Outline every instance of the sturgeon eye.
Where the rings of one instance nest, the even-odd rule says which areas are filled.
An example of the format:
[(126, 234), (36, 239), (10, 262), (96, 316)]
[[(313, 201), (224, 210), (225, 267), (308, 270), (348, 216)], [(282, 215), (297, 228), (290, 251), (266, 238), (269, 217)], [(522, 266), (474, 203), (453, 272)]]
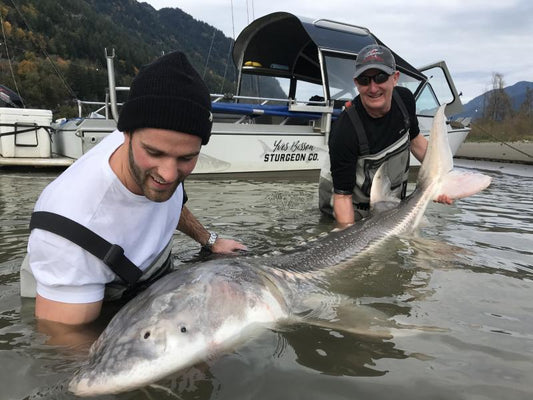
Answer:
[(187, 331), (186, 327), (181, 327), (180, 331), (183, 333), (186, 333)]
[(150, 331), (146, 331), (143, 336), (145, 338), (143, 339), (147, 339), (149, 338), (151, 334)]

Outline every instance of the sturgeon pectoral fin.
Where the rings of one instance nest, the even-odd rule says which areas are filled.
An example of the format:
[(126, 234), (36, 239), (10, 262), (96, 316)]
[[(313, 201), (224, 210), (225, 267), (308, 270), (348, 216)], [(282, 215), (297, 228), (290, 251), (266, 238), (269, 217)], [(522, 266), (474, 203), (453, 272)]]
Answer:
[(383, 202), (400, 201), (391, 191), (391, 183), (390, 179), (388, 175), (385, 171), (387, 164), (385, 163), (380, 166), (376, 172), (372, 181), (371, 189), (370, 194), (370, 202), (371, 206), (379, 202)]
[(439, 195), (444, 194), (453, 199), (458, 199), (470, 196), (481, 191), (490, 185), (491, 179), (489, 176), (478, 173), (462, 172), (453, 170), (444, 177), (441, 185), (441, 189), (434, 199), (436, 199)]
[(301, 318), (297, 322), (316, 326), (337, 332), (384, 340), (390, 340), (396, 337), (404, 337), (416, 335), (422, 333), (438, 333), (447, 332), (448, 330), (435, 326), (417, 325), (402, 323), (371, 306), (358, 304), (346, 298), (342, 298), (340, 302), (335, 306), (330, 308), (326, 313), (321, 314), (317, 313), (316, 309), (311, 313)]
[(363, 336), (379, 338), (385, 340), (393, 338), (388, 328), (390, 324), (387, 316), (382, 312), (370, 306), (358, 304), (346, 298), (336, 298), (339, 302), (326, 308), (322, 305), (314, 308), (312, 312), (302, 317), (298, 322), (333, 330), (339, 332), (343, 332)]

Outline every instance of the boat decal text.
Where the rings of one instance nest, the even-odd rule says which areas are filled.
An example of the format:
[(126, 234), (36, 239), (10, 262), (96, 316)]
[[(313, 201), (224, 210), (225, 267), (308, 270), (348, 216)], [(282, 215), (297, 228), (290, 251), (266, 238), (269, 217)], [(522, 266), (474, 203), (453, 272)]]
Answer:
[(314, 146), (308, 143), (297, 140), (292, 142), (280, 140), (276, 140), (271, 151), (264, 154), (264, 162), (275, 162), (308, 161), (318, 161), (318, 154)]

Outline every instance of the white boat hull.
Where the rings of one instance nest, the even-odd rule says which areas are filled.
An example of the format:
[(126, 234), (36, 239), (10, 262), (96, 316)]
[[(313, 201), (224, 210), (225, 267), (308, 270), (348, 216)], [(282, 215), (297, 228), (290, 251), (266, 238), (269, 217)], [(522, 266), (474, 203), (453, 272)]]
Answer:
[[(219, 174), (306, 171), (320, 170), (328, 154), (326, 136), (322, 133), (316, 132), (312, 126), (297, 126), (250, 124), (214, 123), (213, 133), (208, 144), (202, 148), (199, 160), (193, 174)], [(114, 130), (114, 124), (110, 124), (108, 120), (95, 120), (85, 119), (82, 124), (66, 124), (64, 130), (58, 129), (53, 136), (52, 147), (53, 157), (0, 157), (0, 166), (66, 167), (95, 145), (105, 136)], [(468, 134), (469, 128), (450, 130), (449, 138), (452, 154), (456, 153)], [(411, 156), (411, 165), (416, 166), (421, 164)], [(73, 130), (72, 125), (77, 126), (77, 130)]]
[[(314, 133), (311, 127), (297, 126), (240, 125), (220, 123), (214, 123), (213, 133), (207, 146), (203, 147), (198, 163), (192, 174), (243, 173), (272, 172), (280, 172), (320, 170), (328, 153), (328, 148), (324, 134)], [(466, 138), (470, 130), (468, 127), (461, 129), (450, 129), (448, 138), (452, 152), (454, 155)], [(415, 157), (411, 155), (411, 166), (417, 166), (421, 165)], [(429, 131), (422, 130), (425, 136), (429, 135)], [(432, 118), (422, 118), (427, 119), (431, 122)]]
[(327, 146), (324, 134), (313, 132), (312, 128), (307, 126), (278, 126), (251, 124), (253, 125), (240, 125), (221, 123), (214, 123), (213, 133), (208, 144), (203, 147), (198, 163), (193, 174), (267, 172), (291, 171), (302, 170), (319, 170), (327, 154)]

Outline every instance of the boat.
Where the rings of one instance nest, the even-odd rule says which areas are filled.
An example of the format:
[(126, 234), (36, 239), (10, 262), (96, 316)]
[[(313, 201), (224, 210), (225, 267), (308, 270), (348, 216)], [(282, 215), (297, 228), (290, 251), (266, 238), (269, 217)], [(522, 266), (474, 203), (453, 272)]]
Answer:
[[(328, 153), (328, 138), (332, 125), (347, 102), (357, 95), (353, 81), (354, 63), (359, 50), (370, 44), (385, 45), (366, 28), (326, 19), (312, 19), (285, 12), (275, 12), (255, 20), (242, 31), (235, 41), (232, 56), (238, 71), (236, 93), (212, 94), (214, 122), (210, 141), (203, 149), (193, 174), (273, 173), (303, 171), (319, 171)], [(51, 116), (43, 110), (18, 111), (21, 115), (21, 121), (9, 120), (15, 130), (15, 134), (0, 135), (0, 165), (69, 165), (115, 129), (121, 103), (117, 102), (117, 93), (129, 90), (115, 85), (113, 62), (114, 51), (106, 52), (109, 86), (104, 103), (92, 103), (100, 108), (89, 116), (81, 117), (81, 100), (79, 118), (51, 122)], [(415, 95), (420, 128), (425, 135), (429, 134), (434, 113), (441, 104), (446, 104), (446, 115), (451, 116), (462, 111), (462, 104), (446, 64), (442, 61), (417, 69), (391, 50), (395, 56), (400, 76), (399, 85), (409, 88)], [(469, 127), (458, 123), (449, 123), (449, 140), (454, 154), (468, 134)], [(11, 129), (3, 124), (5, 110), (0, 107), (0, 129)], [(27, 128), (20, 132), (16, 130), (23, 123)], [(32, 122), (32, 116), (40, 120)], [(419, 164), (413, 157), (413, 165)], [(27, 126), (33, 124), (35, 129)]]

